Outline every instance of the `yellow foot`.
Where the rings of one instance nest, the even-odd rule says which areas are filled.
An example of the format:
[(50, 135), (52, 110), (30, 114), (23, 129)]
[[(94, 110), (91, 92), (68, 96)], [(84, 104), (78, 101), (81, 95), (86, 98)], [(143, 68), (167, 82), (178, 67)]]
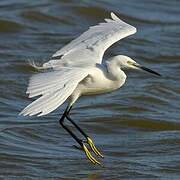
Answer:
[(98, 156), (102, 157), (103, 159), (103, 155), (98, 151), (90, 137), (87, 137), (87, 142), (94, 153)]
[(83, 143), (82, 147), (84, 152), (85, 152), (85, 153), (87, 157), (93, 164), (97, 164), (101, 165), (101, 163), (94, 158), (89, 151), (85, 144)]

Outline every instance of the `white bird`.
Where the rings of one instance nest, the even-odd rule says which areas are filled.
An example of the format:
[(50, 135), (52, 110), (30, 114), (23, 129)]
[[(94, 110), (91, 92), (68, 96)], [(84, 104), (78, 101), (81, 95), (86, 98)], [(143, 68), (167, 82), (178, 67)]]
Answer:
[[(154, 74), (161, 75), (153, 71), (142, 66), (141, 66), (129, 57), (123, 55), (119, 55), (109, 58), (103, 65), (102, 63), (104, 52), (113, 44), (121, 39), (133, 34), (136, 33), (136, 28), (122, 21), (113, 13), (111, 13), (111, 19), (104, 19), (106, 21), (95, 26), (90, 27), (87, 31), (55, 53), (50, 60), (39, 67), (34, 64), (33, 66), (38, 69), (45, 69), (50, 71), (33, 75), (30, 79), (26, 94), (27, 93), (30, 98), (40, 95), (40, 97), (25, 108), (20, 114), (25, 116), (28, 115), (30, 116), (35, 115), (40, 116), (48, 114), (64, 103), (68, 99), (70, 100), (64, 113), (59, 122), (62, 126), (79, 144), (89, 160), (95, 164), (101, 164), (91, 154), (86, 145), (87, 143), (97, 156), (103, 157), (99, 151), (98, 151), (90, 137), (69, 117), (69, 113), (73, 105), (80, 96), (85, 95), (90, 95), (106, 93), (119, 89), (126, 81), (126, 75), (123, 70), (128, 69), (142, 69)], [(82, 134), (86, 140), (81, 140), (68, 128), (64, 124), (65, 118), (71, 122)]]

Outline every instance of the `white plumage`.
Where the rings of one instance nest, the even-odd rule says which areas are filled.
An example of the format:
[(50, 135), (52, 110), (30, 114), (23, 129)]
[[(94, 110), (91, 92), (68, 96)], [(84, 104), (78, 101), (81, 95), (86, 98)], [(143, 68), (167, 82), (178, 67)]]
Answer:
[(39, 95), (43, 95), (41, 97), (33, 102), (29, 105), (21, 112), (23, 115), (27, 115), (31, 116), (40, 113), (38, 116), (41, 116), (47, 114), (55, 109), (63, 103), (72, 93), (78, 84), (88, 73), (81, 69), (79, 72), (79, 68), (72, 69), (68, 69), (64, 68), (62, 70), (44, 73), (37, 74), (32, 76), (29, 83), (26, 94), (29, 94), (29, 97), (34, 97)]
[(90, 27), (87, 31), (55, 53), (52, 57), (55, 57), (62, 56), (61, 59), (53, 60), (51, 60), (43, 65), (43, 67), (48, 68), (55, 67), (59, 68), (60, 67), (82, 67), (93, 66), (97, 63), (101, 64), (105, 50), (111, 46), (113, 44), (121, 39), (126, 37), (136, 32), (136, 28), (126, 23), (121, 20), (113, 13), (111, 13), (111, 15), (112, 19), (105, 19), (106, 22), (98, 24), (98, 25)]
[(51, 69), (51, 71), (33, 75), (30, 79), (26, 94), (27, 93), (30, 98), (37, 96), (41, 96), (25, 108), (20, 114), (25, 115), (36, 115), (41, 116), (49, 113), (54, 110), (64, 102), (69, 96), (70, 98), (69, 107), (82, 95), (97, 94), (112, 91), (122, 86), (125, 81), (126, 76), (120, 68), (128, 65), (127, 61), (136, 62), (125, 56), (117, 56), (111, 59), (106, 66), (101, 65), (97, 67), (97, 64), (101, 64), (105, 50), (114, 43), (125, 37), (135, 33), (136, 32), (136, 28), (122, 21), (113, 13), (111, 13), (111, 19), (105, 19), (106, 22), (101, 23), (95, 26), (90, 27), (87, 31), (55, 53), (50, 61), (44, 63), (40, 69)]
[[(113, 13), (111, 13), (111, 19), (105, 19), (106, 22), (91, 27), (79, 37), (68, 44), (54, 54), (51, 60), (45, 63), (41, 67), (37, 67), (34, 63), (33, 66), (38, 69), (46, 69), (48, 72), (33, 75), (30, 79), (27, 91), (30, 97), (41, 96), (25, 108), (20, 114), (29, 116), (36, 115), (41, 116), (50, 113), (63, 103), (69, 98), (69, 102), (67, 107), (59, 121), (60, 125), (74, 138), (86, 155), (89, 160), (94, 164), (101, 164), (91, 154), (86, 145), (88, 144), (92, 151), (99, 157), (104, 157), (95, 146), (91, 138), (73, 121), (69, 115), (72, 106), (81, 95), (91, 95), (111, 92), (121, 87), (126, 82), (126, 75), (123, 70), (128, 69), (141, 69), (160, 76), (158, 73), (142, 66), (141, 66), (129, 57), (122, 55), (118, 55), (111, 58), (103, 64), (101, 64), (104, 53), (107, 48), (117, 41), (136, 32), (136, 28), (122, 21)], [(86, 139), (81, 139), (63, 123), (66, 118), (82, 135)]]

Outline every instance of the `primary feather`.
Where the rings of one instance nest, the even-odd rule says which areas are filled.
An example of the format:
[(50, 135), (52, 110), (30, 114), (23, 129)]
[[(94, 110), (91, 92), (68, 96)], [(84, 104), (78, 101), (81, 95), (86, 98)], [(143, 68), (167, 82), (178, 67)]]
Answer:
[[(105, 19), (106, 22), (98, 24), (99, 25), (93, 26), (92, 26), (85, 32), (77, 38), (62, 48), (53, 55), (53, 59), (48, 62), (43, 64), (43, 67), (49, 68), (50, 67), (56, 68), (63, 67), (82, 67), (93, 66), (97, 63), (101, 64), (104, 53), (106, 50), (108, 48), (113, 44), (121, 39), (126, 37), (136, 32), (136, 28), (126, 23), (121, 20), (113, 13), (111, 13), (111, 18), (113, 19)], [(56, 60), (54, 59), (57, 58)]]
[(85, 70), (78, 68), (76, 68), (72, 69), (64, 69), (57, 71), (42, 73), (34, 75), (31, 77), (27, 90), (28, 95), (29, 93), (29, 97), (32, 97), (40, 95), (42, 96), (36, 100), (26, 107), (26, 108), (19, 114), (32, 116), (33, 115), (40, 114), (37, 116), (41, 116), (49, 113), (55, 109), (63, 103), (72, 93), (80, 81), (85, 78), (88, 74), (89, 73)]
[(109, 47), (114, 43), (125, 37), (135, 33), (136, 32), (136, 28), (126, 23), (121, 20), (113, 13), (111, 13), (111, 19), (105, 19), (105, 22), (99, 24), (91, 27), (85, 32), (77, 38), (68, 44), (58, 51), (53, 55), (51, 60), (45, 63), (41, 67), (33, 63), (32, 66), (38, 69), (47, 69), (51, 67), (52, 71), (33, 75), (30, 79), (29, 84), (27, 90), (29, 97), (41, 96), (36, 100), (26, 107), (20, 114), (29, 116), (38, 114), (38, 116), (44, 115), (49, 113), (54, 110), (64, 102), (73, 92), (76, 88), (79, 82), (83, 80), (88, 74), (90, 70), (90, 68), (96, 66), (97, 62), (99, 65), (102, 61), (105, 50)]

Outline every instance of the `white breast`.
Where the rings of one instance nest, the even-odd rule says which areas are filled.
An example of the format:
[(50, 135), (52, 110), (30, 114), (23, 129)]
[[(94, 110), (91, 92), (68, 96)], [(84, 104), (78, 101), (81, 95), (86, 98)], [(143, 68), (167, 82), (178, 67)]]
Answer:
[(76, 89), (80, 92), (81, 95), (91, 95), (105, 93), (110, 92), (119, 88), (124, 84), (125, 80), (125, 78), (121, 79), (113, 79), (105, 69), (95, 68), (94, 69), (90, 75), (89, 75), (83, 80), (79, 83)]

